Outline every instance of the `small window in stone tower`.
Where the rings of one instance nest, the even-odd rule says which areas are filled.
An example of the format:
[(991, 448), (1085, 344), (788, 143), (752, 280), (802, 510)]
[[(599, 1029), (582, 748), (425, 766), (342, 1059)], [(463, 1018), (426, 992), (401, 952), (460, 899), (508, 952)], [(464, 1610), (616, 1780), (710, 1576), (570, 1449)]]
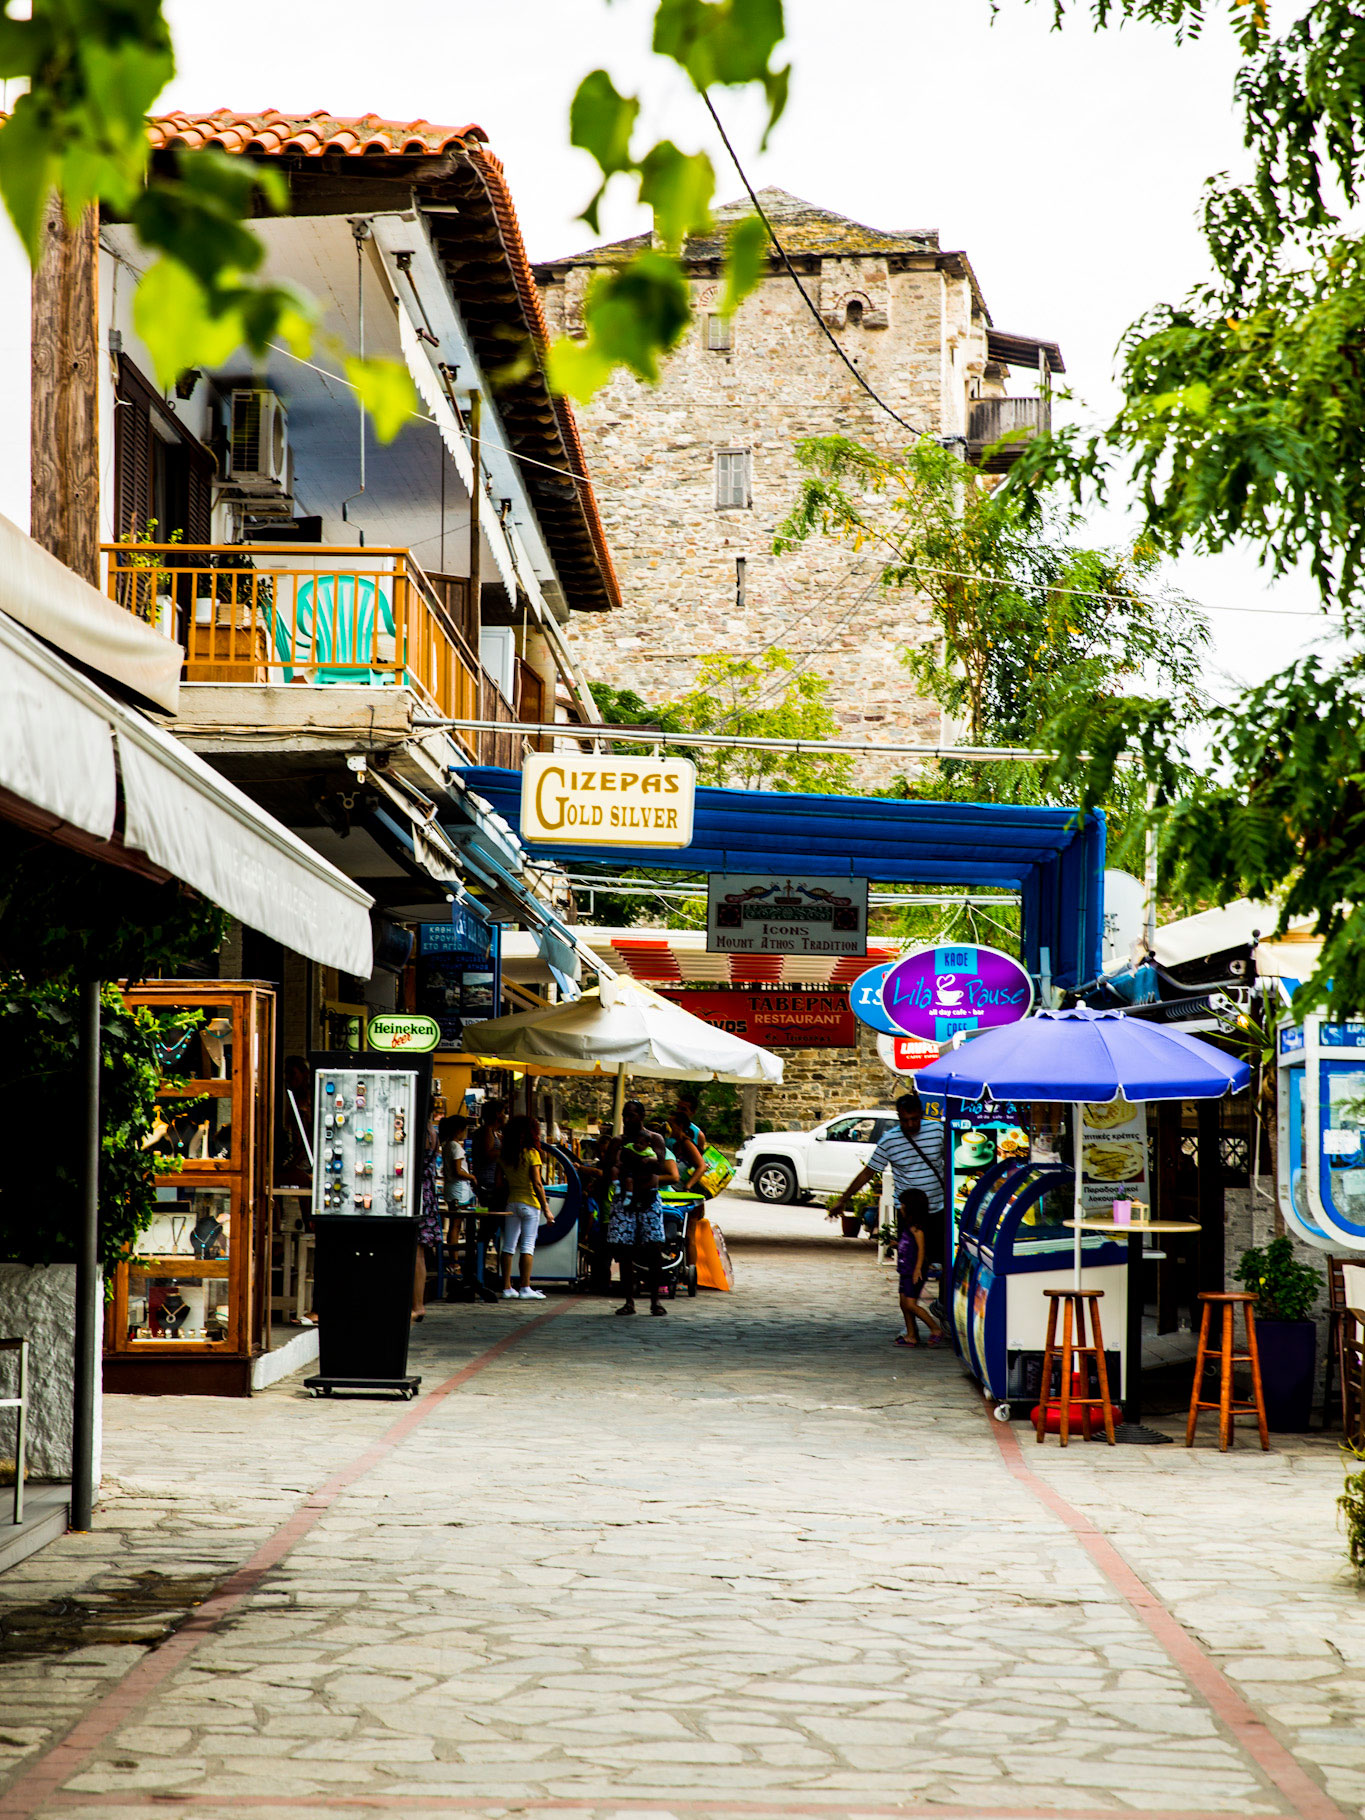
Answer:
[(749, 507), (751, 502), (750, 452), (746, 450), (720, 451), (716, 456), (716, 503), (718, 508)]
[(712, 312), (707, 314), (705, 326), (706, 336), (705, 344), (708, 351), (728, 352), (732, 350), (731, 320), (729, 316)]
[(863, 322), (865, 306), (862, 300), (856, 297), (849, 300), (846, 307), (846, 322), (849, 327), (860, 327)]

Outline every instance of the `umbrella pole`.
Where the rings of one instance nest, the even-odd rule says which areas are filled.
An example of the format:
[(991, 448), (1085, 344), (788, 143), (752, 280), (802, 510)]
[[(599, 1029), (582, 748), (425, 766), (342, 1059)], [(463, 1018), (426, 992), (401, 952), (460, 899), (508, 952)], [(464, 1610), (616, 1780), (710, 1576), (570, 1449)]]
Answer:
[(622, 1062), (618, 1067), (614, 1088), (612, 1118), (612, 1127), (613, 1135), (620, 1136), (623, 1130), (623, 1111), (625, 1099), (626, 1065)]
[(1082, 1229), (1080, 1223), (1085, 1213), (1083, 1191), (1083, 1103), (1075, 1102), (1073, 1109), (1074, 1230), (1074, 1287), (1077, 1292), (1082, 1289)]

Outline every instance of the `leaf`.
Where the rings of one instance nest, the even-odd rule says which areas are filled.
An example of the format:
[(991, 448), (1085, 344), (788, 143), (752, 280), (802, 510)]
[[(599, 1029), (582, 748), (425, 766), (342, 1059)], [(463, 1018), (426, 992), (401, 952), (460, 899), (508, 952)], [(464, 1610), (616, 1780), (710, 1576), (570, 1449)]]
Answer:
[(585, 297), (584, 318), (589, 334), (584, 350), (589, 358), (576, 364), (580, 382), (592, 371), (592, 360), (606, 361), (608, 371), (622, 364), (650, 385), (658, 381), (660, 357), (674, 348), (692, 317), (687, 279), (677, 261), (653, 251), (640, 254), (627, 265), (597, 276)]
[(790, 69), (775, 71), (770, 67), (772, 54), (784, 37), (785, 27), (782, 0), (658, 0), (652, 49), (673, 59), (687, 72), (697, 90), (704, 93), (711, 85), (740, 86), (756, 81), (762, 85), (770, 108), (763, 144), (786, 106)]
[(669, 140), (657, 142), (640, 164), (639, 199), (654, 210), (656, 235), (670, 251), (677, 251), (690, 234), (704, 230), (711, 225), (710, 207), (715, 185), (714, 168), (706, 153), (685, 154)]
[(372, 417), (376, 435), (381, 442), (391, 442), (419, 409), (418, 397), (407, 367), (399, 362), (376, 358), (361, 358), (352, 356), (345, 360), (345, 375), (356, 388), (362, 403)]
[(209, 292), (190, 271), (173, 259), (163, 258), (150, 268), (139, 283), (134, 302), (134, 325), (150, 353), (159, 383), (168, 387), (189, 367), (220, 367), (245, 340), (242, 318), (236, 310), (214, 312)]
[(596, 69), (583, 78), (573, 98), (570, 109), (570, 142), (594, 157), (602, 173), (602, 183), (581, 216), (594, 233), (599, 232), (598, 210), (608, 182), (613, 175), (635, 168), (630, 151), (630, 143), (640, 106), (638, 99), (620, 95), (606, 70)]
[(47, 199), (58, 180), (60, 162), (53, 150), (44, 119), (32, 97), (26, 95), (19, 98), (12, 115), (0, 130), (0, 188), (8, 211), (31, 262), (36, 262), (41, 252), (41, 227)]
[(742, 217), (733, 225), (728, 238), (724, 268), (724, 287), (720, 309), (724, 316), (732, 316), (741, 301), (756, 288), (764, 273), (769, 246), (768, 230), (760, 217), (755, 214)]

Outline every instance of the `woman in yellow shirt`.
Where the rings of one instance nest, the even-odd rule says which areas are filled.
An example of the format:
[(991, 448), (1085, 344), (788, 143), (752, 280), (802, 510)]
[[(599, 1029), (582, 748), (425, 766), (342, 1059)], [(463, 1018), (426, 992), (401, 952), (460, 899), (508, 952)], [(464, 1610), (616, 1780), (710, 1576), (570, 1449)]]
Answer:
[[(503, 1299), (544, 1299), (543, 1293), (530, 1287), (534, 1251), (540, 1224), (549, 1222), (550, 1214), (542, 1183), (541, 1131), (538, 1120), (521, 1114), (510, 1119), (503, 1134), (500, 1163), (507, 1196), (501, 1248)], [(513, 1261), (520, 1254), (520, 1287), (512, 1287)]]

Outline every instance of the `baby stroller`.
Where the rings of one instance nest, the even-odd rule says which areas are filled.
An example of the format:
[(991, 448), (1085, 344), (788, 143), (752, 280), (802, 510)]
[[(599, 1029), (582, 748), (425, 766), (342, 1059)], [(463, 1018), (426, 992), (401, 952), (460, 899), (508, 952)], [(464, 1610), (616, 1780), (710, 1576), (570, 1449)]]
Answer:
[(705, 1206), (705, 1198), (697, 1193), (665, 1189), (659, 1194), (664, 1208), (664, 1242), (661, 1253), (660, 1288), (674, 1298), (682, 1290), (691, 1298), (697, 1295), (697, 1271), (695, 1265), (689, 1263), (686, 1236), (689, 1219)]

